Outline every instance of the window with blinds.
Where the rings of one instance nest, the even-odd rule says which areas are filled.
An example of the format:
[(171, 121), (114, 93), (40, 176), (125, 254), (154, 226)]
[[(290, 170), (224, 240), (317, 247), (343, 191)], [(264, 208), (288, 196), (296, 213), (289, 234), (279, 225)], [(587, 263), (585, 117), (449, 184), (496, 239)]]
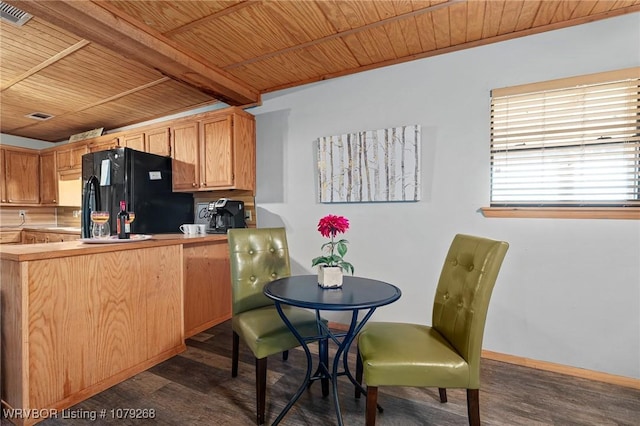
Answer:
[(555, 207), (640, 207), (640, 67), (612, 72), (493, 90), (491, 102), (491, 207), (524, 206)]

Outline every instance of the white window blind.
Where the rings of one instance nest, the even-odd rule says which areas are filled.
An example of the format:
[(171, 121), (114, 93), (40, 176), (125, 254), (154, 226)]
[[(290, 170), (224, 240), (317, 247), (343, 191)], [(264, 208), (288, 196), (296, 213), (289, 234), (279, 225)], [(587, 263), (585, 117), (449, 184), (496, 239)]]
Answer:
[(561, 206), (611, 206), (615, 207), (640, 206), (639, 188), (640, 176), (640, 67), (625, 70), (502, 89), (492, 90), (491, 111), (491, 206)]

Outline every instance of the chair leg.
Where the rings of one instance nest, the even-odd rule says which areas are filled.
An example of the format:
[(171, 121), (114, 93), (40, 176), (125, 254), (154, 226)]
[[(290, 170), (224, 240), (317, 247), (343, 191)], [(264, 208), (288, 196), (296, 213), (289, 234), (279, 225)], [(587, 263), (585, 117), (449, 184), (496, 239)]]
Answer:
[[(355, 378), (357, 383), (361, 385), (362, 385), (363, 367), (362, 361), (360, 355), (359, 350), (357, 350), (356, 359), (356, 367)], [(355, 399), (359, 399), (361, 395), (361, 391), (359, 386), (355, 386)]]
[(447, 398), (446, 388), (439, 388), (439, 392), (440, 400), (441, 403), (445, 403), (448, 401)]
[(480, 420), (479, 405), (479, 389), (467, 389), (467, 398), (468, 412), (469, 422), (470, 426), (480, 426), (481, 424)]
[(267, 357), (260, 359), (256, 359), (256, 384), (257, 406), (257, 424), (261, 425), (265, 423), (266, 392), (267, 361)]
[(237, 377), (238, 372), (239, 352), (239, 335), (235, 332), (233, 332), (232, 355), (232, 377)]
[(289, 351), (287, 350), (282, 352), (282, 357), (283, 361), (287, 361), (288, 359)]
[(376, 417), (377, 403), (378, 387), (367, 386), (366, 414), (365, 416), (366, 422), (366, 426), (375, 426)]

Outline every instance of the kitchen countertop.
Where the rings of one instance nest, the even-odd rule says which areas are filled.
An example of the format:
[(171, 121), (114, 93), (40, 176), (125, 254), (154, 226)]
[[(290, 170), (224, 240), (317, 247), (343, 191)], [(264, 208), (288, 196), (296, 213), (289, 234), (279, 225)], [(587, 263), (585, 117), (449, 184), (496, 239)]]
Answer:
[(151, 239), (133, 242), (106, 244), (88, 244), (77, 241), (50, 243), (9, 245), (0, 245), (0, 259), (4, 260), (21, 261), (39, 260), (110, 252), (116, 250), (130, 250), (142, 248), (165, 246), (179, 244), (190, 244), (219, 241), (220, 242), (226, 242), (227, 238), (226, 234), (204, 234), (188, 235), (178, 233), (174, 234), (153, 234)]

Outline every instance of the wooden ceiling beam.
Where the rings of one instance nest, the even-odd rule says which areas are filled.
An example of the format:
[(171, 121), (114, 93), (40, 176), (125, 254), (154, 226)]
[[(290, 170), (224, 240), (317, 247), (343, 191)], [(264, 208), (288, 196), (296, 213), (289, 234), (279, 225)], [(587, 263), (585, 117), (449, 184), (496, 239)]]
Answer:
[(260, 94), (257, 90), (199, 56), (191, 52), (183, 51), (176, 43), (142, 23), (131, 18), (105, 2), (79, 1), (65, 1), (7, 0), (5, 2), (94, 43), (104, 46), (126, 57), (156, 70), (170, 78), (188, 85), (206, 94), (221, 100), (230, 105), (239, 106), (260, 103)]

